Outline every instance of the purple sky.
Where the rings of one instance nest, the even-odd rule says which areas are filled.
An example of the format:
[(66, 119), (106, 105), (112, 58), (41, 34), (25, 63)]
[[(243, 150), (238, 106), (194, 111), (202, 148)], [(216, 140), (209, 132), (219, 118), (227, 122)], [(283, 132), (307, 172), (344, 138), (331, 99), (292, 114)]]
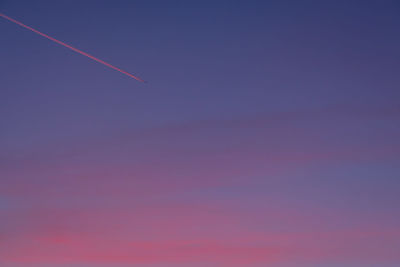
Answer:
[(398, 1), (307, 1), (217, 1), (102, 1), (2, 0), (0, 6), (1, 12), (53, 37), (67, 43), (148, 81), (144, 84), (106, 67), (0, 17), (0, 266), (5, 267), (339, 267), (392, 267), (400, 265), (400, 79), (400, 5)]

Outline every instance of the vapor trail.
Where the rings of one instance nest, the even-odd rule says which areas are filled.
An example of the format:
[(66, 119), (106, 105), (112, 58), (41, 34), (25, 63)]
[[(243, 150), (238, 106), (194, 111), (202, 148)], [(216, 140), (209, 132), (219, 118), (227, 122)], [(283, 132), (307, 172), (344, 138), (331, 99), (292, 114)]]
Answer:
[(50, 40), (70, 49), (89, 58), (98, 62), (106, 66), (126, 75), (137, 80), (141, 82), (145, 82), (145, 81), (131, 74), (112, 65), (89, 54), (84, 52), (65, 43), (47, 35), (22, 23), (16, 20), (1, 13), (0, 12), (0, 16), (8, 20), (36, 33)]

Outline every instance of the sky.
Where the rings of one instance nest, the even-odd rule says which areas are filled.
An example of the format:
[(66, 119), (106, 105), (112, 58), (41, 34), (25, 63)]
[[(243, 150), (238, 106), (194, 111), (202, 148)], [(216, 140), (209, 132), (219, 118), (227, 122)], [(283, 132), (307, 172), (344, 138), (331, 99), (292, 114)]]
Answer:
[(400, 74), (400, 3), (394, 0), (277, 1), (231, 0), (198, 1), (72, 0), (2, 0), (0, 6), (2, 13), (148, 81), (144, 84), (87, 58), (2, 18), (0, 24), (0, 264), (4, 267), (342, 267), (392, 267), (400, 265)]

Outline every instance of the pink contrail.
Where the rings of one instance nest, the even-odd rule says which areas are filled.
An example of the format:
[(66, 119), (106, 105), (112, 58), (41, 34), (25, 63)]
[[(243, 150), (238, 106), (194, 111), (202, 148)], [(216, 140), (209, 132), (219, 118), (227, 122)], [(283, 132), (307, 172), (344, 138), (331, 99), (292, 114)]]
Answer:
[(57, 43), (74, 51), (85, 56), (102, 64), (117, 71), (137, 80), (141, 82), (145, 82), (145, 81), (131, 74), (112, 65), (89, 54), (82, 51), (67, 44), (47, 35), (22, 23), (1, 13), (0, 12), (0, 16), (27, 29), (32, 31), (48, 39)]

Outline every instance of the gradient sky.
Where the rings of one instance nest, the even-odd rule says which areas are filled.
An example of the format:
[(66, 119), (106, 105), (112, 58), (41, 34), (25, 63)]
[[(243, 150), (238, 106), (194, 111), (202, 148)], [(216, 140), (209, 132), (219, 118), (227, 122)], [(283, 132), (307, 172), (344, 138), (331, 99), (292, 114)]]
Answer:
[(398, 0), (272, 1), (130, 1), (112, 0), (104, 1), (2, 0), (0, 6), (1, 12), (43, 32), (149, 81), (145, 85), (1, 18), (0, 27), (0, 266), (5, 267), (348, 267), (400, 267), (400, 5)]

